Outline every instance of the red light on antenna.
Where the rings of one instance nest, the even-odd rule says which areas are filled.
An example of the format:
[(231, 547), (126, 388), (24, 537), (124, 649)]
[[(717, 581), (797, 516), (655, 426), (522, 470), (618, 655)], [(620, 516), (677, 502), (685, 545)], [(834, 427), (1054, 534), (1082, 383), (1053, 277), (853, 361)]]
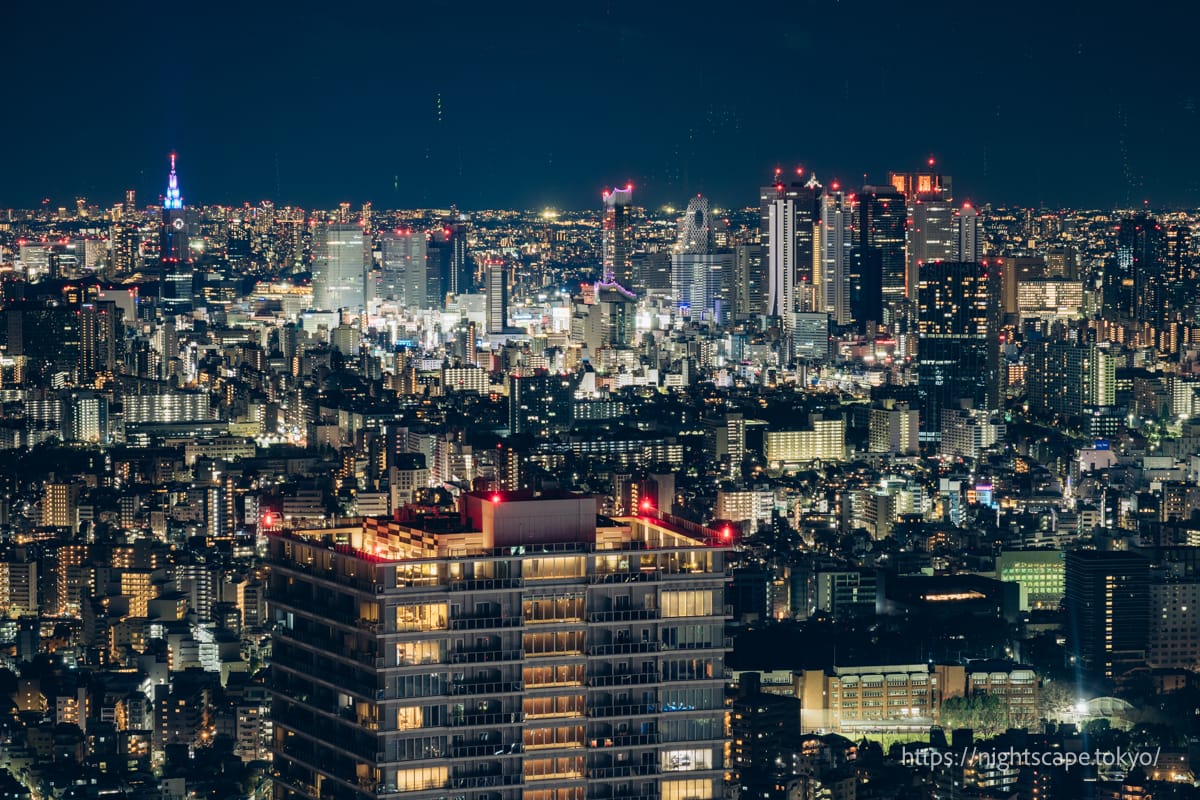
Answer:
[(798, 176), (803, 174), (803, 168), (798, 166), (796, 169), (796, 173)]
[(931, 156), (928, 160), (928, 165), (932, 167), (935, 163), (935, 159)]
[(501, 495), (498, 493), (493, 493), (490, 498), (490, 501), (494, 504), (499, 504), (502, 499)]

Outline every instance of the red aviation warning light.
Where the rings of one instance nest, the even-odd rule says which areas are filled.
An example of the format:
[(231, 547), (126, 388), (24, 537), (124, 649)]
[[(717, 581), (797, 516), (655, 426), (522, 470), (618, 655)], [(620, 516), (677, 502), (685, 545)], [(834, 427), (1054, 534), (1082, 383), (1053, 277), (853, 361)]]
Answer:
[(732, 540), (733, 534), (732, 529), (728, 524), (722, 527), (720, 532), (722, 540), (727, 542)]
[(654, 510), (653, 504), (649, 498), (644, 498), (640, 504), (641, 511), (644, 513), (648, 513)]
[(262, 516), (263, 527), (269, 529), (273, 527), (275, 522), (274, 515), (271, 511), (266, 511)]
[(498, 504), (502, 502), (502, 498), (499, 492), (491, 494), (490, 501), (494, 504)]

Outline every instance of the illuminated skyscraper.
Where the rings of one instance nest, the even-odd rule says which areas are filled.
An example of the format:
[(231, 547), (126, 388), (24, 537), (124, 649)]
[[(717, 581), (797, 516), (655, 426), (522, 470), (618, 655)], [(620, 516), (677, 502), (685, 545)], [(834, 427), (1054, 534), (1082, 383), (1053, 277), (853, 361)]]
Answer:
[(820, 294), (822, 305), (820, 310), (828, 314), (836, 325), (847, 325), (853, 320), (850, 301), (850, 274), (851, 250), (853, 243), (853, 198), (840, 190), (838, 184), (834, 183), (821, 199), (820, 252), (820, 275), (813, 278)]
[(794, 237), (795, 213), (795, 200), (780, 195), (772, 200), (768, 208), (768, 248), (767, 267), (768, 271), (766, 312), (769, 316), (781, 318), (785, 330), (791, 330), (793, 322), (792, 315), (796, 307), (794, 286), (796, 253)]
[(176, 157), (173, 153), (170, 157), (170, 170), (160, 226), (160, 262), (161, 266), (160, 299), (165, 313), (188, 313), (192, 307), (193, 274), (188, 246), (188, 226), (176, 172)]
[(951, 176), (928, 173), (891, 173), (889, 182), (906, 197), (908, 223), (906, 292), (909, 300), (915, 300), (920, 278), (919, 274), (920, 264), (954, 260), (956, 244)]
[(1116, 257), (1105, 267), (1103, 279), (1103, 311), (1106, 318), (1119, 322), (1160, 323), (1168, 317), (1168, 278), (1165, 265), (1166, 241), (1162, 226), (1153, 218), (1145, 214), (1138, 214), (1121, 221), (1118, 230)]
[(508, 291), (505, 260), (498, 258), (490, 258), (485, 262), (486, 270), (486, 321), (487, 333), (492, 334), (502, 333), (507, 329), (508, 297)]
[(789, 316), (795, 311), (808, 312), (819, 308), (822, 304), (816, 293), (816, 282), (820, 274), (819, 236), (820, 218), (819, 209), (822, 187), (813, 175), (805, 182), (794, 181), (789, 185), (778, 183), (761, 189), (760, 198), (764, 235), (760, 236), (767, 249), (767, 273), (764, 281), (768, 315), (781, 317), (785, 328), (790, 331), (794, 323)]
[(695, 320), (702, 316), (719, 321), (726, 319), (731, 312), (734, 265), (733, 252), (716, 253), (708, 198), (698, 195), (689, 201), (687, 210), (679, 225), (679, 237), (672, 258), (672, 289), (676, 304)]
[(698, 195), (689, 200), (688, 207), (679, 225), (679, 235), (676, 252), (688, 254), (709, 254), (714, 250), (713, 228), (708, 198)]
[(362, 228), (355, 224), (334, 223), (318, 229), (314, 237), (313, 288), (313, 302), (315, 308), (323, 310), (349, 309), (361, 311), (365, 302), (366, 275), (370, 264), (370, 243)]
[(394, 300), (405, 308), (428, 308), (427, 288), (428, 284), (427, 239), (424, 231), (405, 230), (385, 231), (381, 236), (381, 272), (380, 299)]
[(970, 203), (965, 203), (955, 214), (954, 220), (955, 238), (953, 260), (967, 262), (976, 262), (981, 261), (983, 257), (981, 236), (978, 212)]
[(891, 322), (905, 297), (905, 243), (906, 208), (904, 196), (890, 186), (865, 186), (855, 203), (854, 246), (850, 284), (850, 309), (855, 321), (861, 324), (871, 321)]
[(941, 410), (958, 408), (964, 400), (974, 409), (995, 410), (999, 405), (999, 338), (1000, 314), (999, 281), (989, 274), (989, 266), (981, 263), (941, 261), (923, 265), (918, 294), (918, 385), (924, 397), (923, 430), (931, 434), (940, 430)]
[(625, 188), (615, 188), (603, 192), (604, 212), (602, 227), (602, 267), (605, 280), (615, 280), (623, 286), (635, 288), (633, 282), (634, 277), (632, 259), (633, 246), (632, 237), (632, 184), (627, 184)]
[(723, 788), (725, 617), (723, 601), (728, 535), (643, 511), (638, 517), (598, 518), (595, 499), (559, 492), (464, 493), (461, 519), (420, 517), (401, 522), (370, 519), (339, 542), (326, 531), (271, 536), (270, 608), (275, 620), (272, 659), (273, 774), (277, 798), (358, 800), (455, 797), (477, 800), (691, 800), (719, 797)]

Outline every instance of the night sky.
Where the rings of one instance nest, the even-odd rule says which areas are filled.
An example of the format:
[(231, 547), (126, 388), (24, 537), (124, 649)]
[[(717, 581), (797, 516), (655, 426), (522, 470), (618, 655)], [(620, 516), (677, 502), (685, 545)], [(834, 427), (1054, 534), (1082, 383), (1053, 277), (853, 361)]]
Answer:
[(983, 203), (1109, 208), (1149, 200), (1151, 207), (1200, 207), (1200, 61), (1195, 34), (1200, 17), (1195, 5), (952, 2), (665, 2), (661, 0), (564, 0), (560, 3), (444, 2), (50, 3), (15, 0), (5, 6), (5, 109), (0, 126), (0, 207), (70, 204), (77, 194), (108, 206), (129, 186), (148, 204), (163, 192), (168, 153), (175, 149), (186, 203), (286, 202), (325, 207), (371, 200), (377, 207), (596, 208), (602, 185), (633, 180), (642, 204), (678, 203), (701, 191), (722, 205), (751, 205), (774, 167), (802, 164), (824, 180), (884, 182), (888, 170), (918, 169), (931, 154), (954, 180), (956, 197)]

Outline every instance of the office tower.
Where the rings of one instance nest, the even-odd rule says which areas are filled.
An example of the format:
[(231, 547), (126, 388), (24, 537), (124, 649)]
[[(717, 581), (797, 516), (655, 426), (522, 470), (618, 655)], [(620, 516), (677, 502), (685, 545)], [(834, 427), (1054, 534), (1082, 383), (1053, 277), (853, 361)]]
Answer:
[(713, 228), (708, 198), (698, 195), (689, 200), (686, 212), (680, 221), (676, 252), (688, 254), (708, 254), (714, 251)]
[(427, 295), (431, 303), (431, 308), (439, 309), (444, 307), (446, 296), (470, 293), (474, 287), (467, 251), (467, 233), (465, 224), (454, 222), (447, 222), (440, 227), (432, 230), (428, 239), (427, 252), (429, 269), (427, 275)]
[(1112, 679), (1144, 663), (1150, 617), (1149, 596), (1149, 562), (1140, 555), (1127, 552), (1080, 550), (1066, 554), (1065, 603), (1067, 619), (1068, 650), (1083, 672), (1097, 678)]
[(122, 210), (123, 217), (132, 217), (137, 214), (136, 191), (133, 189), (127, 189), (125, 192), (124, 202)]
[(381, 235), (381, 266), (380, 299), (396, 301), (402, 307), (414, 309), (428, 307), (427, 302), (427, 238), (424, 232), (405, 229), (385, 232)]
[(675, 253), (671, 255), (672, 271), (672, 291), (678, 310), (695, 320), (704, 319), (720, 323), (728, 319), (730, 312), (732, 283), (735, 260), (733, 252), (700, 254), (696, 253)]
[(77, 309), (66, 307), (27, 307), (17, 306), (2, 311), (8, 338), (6, 354), (10, 356), (24, 356), (31, 370), (56, 370), (69, 371), (79, 366), (81, 342), (80, 331), (80, 315)]
[(164, 312), (169, 314), (190, 312), (192, 308), (193, 274), (188, 246), (188, 226), (176, 172), (176, 157), (173, 153), (170, 158), (171, 165), (160, 224), (160, 262), (161, 266), (160, 297)]
[(822, 310), (820, 300), (816, 295), (816, 281), (819, 275), (820, 202), (822, 187), (813, 175), (805, 183), (778, 184), (760, 190), (760, 201), (766, 234), (764, 244), (767, 249), (766, 280), (766, 314), (781, 318), (785, 329), (791, 331), (790, 312)]
[(792, 337), (793, 347), (793, 358), (798, 361), (827, 361), (830, 355), (829, 315), (822, 312), (797, 312), (792, 315), (793, 321)]
[(728, 544), (721, 534), (694, 527), (689, 534), (658, 514), (598, 520), (595, 499), (563, 493), (492, 492), (464, 494), (461, 517), (401, 521), (367, 520), (341, 544), (324, 531), (270, 536), (271, 613), (277, 622), (272, 658), (273, 767), (278, 798), (426, 797), (454, 793), (482, 800), (615, 800), (626, 797), (683, 800), (720, 797), (723, 782), (724, 714), (724, 565)]
[(569, 429), (572, 423), (572, 408), (576, 383), (572, 376), (543, 370), (539, 370), (532, 375), (511, 374), (509, 378), (509, 432), (513, 435), (529, 434), (539, 440)]
[(889, 181), (895, 189), (905, 195), (907, 208), (908, 226), (906, 292), (910, 301), (915, 299), (918, 291), (920, 264), (954, 260), (957, 239), (951, 177), (931, 173), (890, 173)]
[(814, 275), (813, 282), (821, 298), (821, 310), (830, 315), (832, 321), (838, 325), (847, 325), (852, 321), (849, 274), (853, 239), (853, 199), (840, 190), (836, 183), (821, 197), (820, 252), (820, 275)]
[(955, 226), (955, 244), (952, 260), (967, 262), (977, 262), (982, 260), (982, 242), (978, 212), (970, 203), (966, 203), (960, 209), (955, 212), (954, 222)]
[(370, 241), (358, 224), (334, 223), (318, 229), (314, 236), (314, 258), (312, 274), (314, 308), (321, 310), (349, 309), (353, 311), (362, 311), (365, 303), (366, 274), (370, 264)]
[(498, 258), (490, 258), (485, 262), (486, 276), (486, 324), (488, 334), (494, 334), (503, 333), (507, 328), (508, 290), (505, 260)]
[(734, 247), (734, 277), (732, 293), (732, 312), (737, 315), (760, 315), (766, 313), (766, 268), (767, 248), (760, 244), (741, 244)]
[(904, 196), (890, 186), (864, 186), (855, 206), (854, 245), (850, 291), (850, 310), (855, 321), (861, 325), (870, 321), (891, 323), (905, 298), (906, 242), (906, 206)]
[(598, 309), (600, 316), (600, 346), (610, 348), (628, 348), (634, 345), (636, 330), (636, 295), (617, 283), (607, 283), (602, 281), (595, 285), (595, 297), (594, 304)]
[(999, 405), (999, 337), (1000, 318), (999, 281), (994, 279), (986, 264), (943, 261), (923, 264), (918, 293), (918, 386), (924, 398), (923, 429), (932, 434), (939, 430), (942, 410), (957, 408), (966, 400), (974, 409), (995, 410)]
[(1137, 214), (1121, 221), (1118, 228), (1116, 256), (1106, 266), (1103, 276), (1103, 313), (1105, 318), (1117, 322), (1130, 322), (1160, 324), (1167, 320), (1169, 309), (1169, 277), (1165, 268), (1166, 250), (1166, 238), (1161, 225), (1149, 215)]
[(602, 276), (607, 280), (615, 280), (622, 285), (635, 289), (632, 260), (633, 247), (632, 214), (632, 184), (627, 184), (626, 188), (615, 188), (603, 191), (604, 213), (602, 223)]
[(668, 294), (671, 290), (671, 273), (672, 269), (671, 254), (665, 251), (657, 252), (651, 252), (640, 251), (634, 253), (632, 258), (634, 277), (633, 283), (627, 287), (638, 292)]

